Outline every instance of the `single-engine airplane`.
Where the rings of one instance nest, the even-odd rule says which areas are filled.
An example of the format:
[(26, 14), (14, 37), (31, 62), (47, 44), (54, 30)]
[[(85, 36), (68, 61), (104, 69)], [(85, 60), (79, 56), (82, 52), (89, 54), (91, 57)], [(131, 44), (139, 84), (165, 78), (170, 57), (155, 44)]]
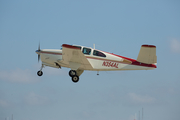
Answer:
[(38, 50), (35, 51), (38, 55), (38, 62), (41, 57), (42, 64), (41, 68), (37, 73), (38, 76), (42, 76), (43, 74), (42, 70), (44, 66), (48, 66), (56, 68), (66, 67), (72, 69), (69, 71), (69, 75), (75, 83), (79, 81), (79, 76), (85, 71), (83, 70), (98, 71), (96, 72), (103, 71), (108, 71), (129, 70), (149, 70), (157, 68), (156, 66), (157, 62), (156, 50), (156, 46), (152, 45), (142, 45), (139, 54), (137, 58), (137, 60), (125, 57), (111, 53), (98, 50), (94, 48), (86, 47), (77, 45), (73, 45), (63, 44), (61, 49), (40, 49), (40, 44)]

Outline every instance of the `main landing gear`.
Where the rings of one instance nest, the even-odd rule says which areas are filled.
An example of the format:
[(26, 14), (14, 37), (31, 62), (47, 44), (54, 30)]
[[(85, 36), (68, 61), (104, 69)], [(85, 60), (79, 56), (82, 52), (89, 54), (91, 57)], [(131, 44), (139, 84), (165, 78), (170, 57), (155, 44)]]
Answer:
[[(73, 82), (76, 83), (79, 81), (79, 77), (83, 72), (83, 70), (70, 70), (69, 73), (70, 78), (71, 77)], [(38, 76), (42, 76), (43, 74), (42, 70), (44, 66), (43, 64), (41, 67), (41, 68), (37, 73)]]
[(79, 81), (79, 76), (77, 75), (75, 70), (70, 70), (69, 72), (69, 76), (72, 77), (72, 81), (75, 83)]

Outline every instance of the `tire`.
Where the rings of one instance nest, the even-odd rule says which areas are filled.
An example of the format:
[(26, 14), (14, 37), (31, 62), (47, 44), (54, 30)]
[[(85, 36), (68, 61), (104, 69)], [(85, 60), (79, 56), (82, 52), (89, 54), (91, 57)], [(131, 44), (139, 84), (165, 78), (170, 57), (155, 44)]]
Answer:
[(75, 74), (72, 78), (72, 80), (75, 84), (76, 83), (79, 81), (79, 77), (76, 75)]
[(38, 76), (42, 76), (43, 74), (43, 72), (42, 71), (38, 71), (37, 74)]
[(74, 70), (70, 70), (69, 73), (70, 78), (71, 77), (75, 75), (76, 75), (76, 71)]

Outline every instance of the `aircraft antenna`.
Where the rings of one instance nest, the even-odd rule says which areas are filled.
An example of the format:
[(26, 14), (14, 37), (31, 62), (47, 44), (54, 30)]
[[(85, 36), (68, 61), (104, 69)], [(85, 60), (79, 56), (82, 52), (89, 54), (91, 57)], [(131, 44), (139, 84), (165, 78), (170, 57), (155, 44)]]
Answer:
[(93, 44), (93, 48), (95, 49), (95, 44)]

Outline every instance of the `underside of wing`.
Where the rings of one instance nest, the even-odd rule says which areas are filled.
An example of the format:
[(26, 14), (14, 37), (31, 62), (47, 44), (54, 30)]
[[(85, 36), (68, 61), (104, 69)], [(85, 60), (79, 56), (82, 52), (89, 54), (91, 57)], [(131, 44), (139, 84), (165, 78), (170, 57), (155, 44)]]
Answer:
[(62, 46), (62, 62), (65, 64), (69, 65), (69, 67), (73, 70), (81, 69), (86, 70), (92, 69), (92, 66), (91, 65), (80, 49), (81, 48), (79, 48), (75, 46), (64, 44)]

